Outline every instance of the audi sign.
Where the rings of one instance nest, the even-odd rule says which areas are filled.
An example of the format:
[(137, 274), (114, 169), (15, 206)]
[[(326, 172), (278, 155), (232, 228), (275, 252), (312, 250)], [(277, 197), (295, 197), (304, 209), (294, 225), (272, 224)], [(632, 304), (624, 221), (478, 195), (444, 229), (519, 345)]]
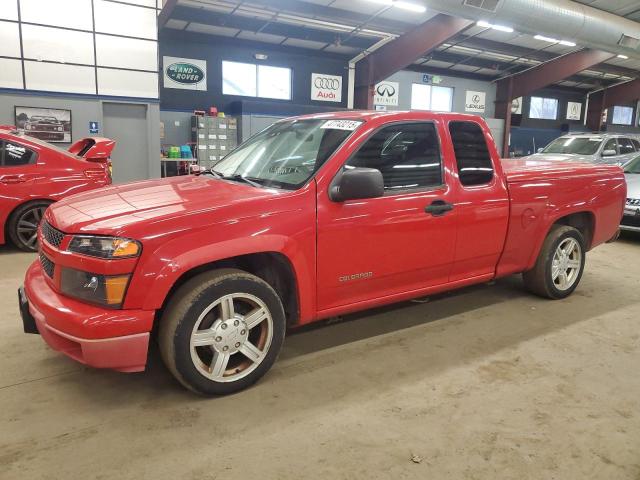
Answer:
[(324, 74), (313, 73), (311, 80), (311, 100), (329, 102), (341, 102), (342, 96), (342, 77)]

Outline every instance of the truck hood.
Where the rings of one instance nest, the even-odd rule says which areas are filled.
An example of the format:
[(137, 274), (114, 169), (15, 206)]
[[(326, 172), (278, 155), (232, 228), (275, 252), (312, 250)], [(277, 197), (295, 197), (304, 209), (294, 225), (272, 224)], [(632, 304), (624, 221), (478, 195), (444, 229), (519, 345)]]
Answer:
[(284, 195), (288, 191), (260, 188), (229, 181), (219, 180), (209, 176), (181, 176), (165, 179), (151, 180), (119, 185), (74, 195), (52, 205), (47, 211), (46, 218), (57, 228), (67, 233), (120, 234), (135, 225), (137, 231), (146, 230), (144, 227), (171, 217), (181, 216), (206, 216), (210, 223), (220, 219), (222, 210), (253, 202), (258, 199)]
[(502, 165), (508, 182), (512, 183), (517, 182), (528, 182), (561, 178), (570, 178), (582, 175), (586, 175), (615, 172), (622, 173), (621, 167), (615, 165), (597, 164), (584, 162), (580, 162), (576, 160), (568, 161), (560, 161), (544, 158), (541, 156), (530, 156), (517, 159), (502, 159)]
[(627, 197), (634, 199), (640, 199), (640, 174), (625, 174), (625, 177), (627, 185)]
[(553, 154), (537, 153), (524, 158), (539, 160), (558, 161), (587, 162), (590, 163), (595, 163), (595, 157), (591, 155), (562, 154)]

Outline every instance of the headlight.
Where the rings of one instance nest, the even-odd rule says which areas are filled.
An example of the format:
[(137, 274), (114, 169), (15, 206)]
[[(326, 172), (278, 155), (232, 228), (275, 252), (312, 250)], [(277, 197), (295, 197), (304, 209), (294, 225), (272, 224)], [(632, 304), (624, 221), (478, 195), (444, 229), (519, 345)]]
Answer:
[(68, 250), (74, 252), (90, 256), (109, 259), (114, 258), (122, 258), (135, 257), (139, 255), (141, 251), (141, 246), (139, 242), (131, 239), (115, 237), (87, 236), (74, 236), (68, 246)]
[(111, 308), (120, 308), (123, 302), (130, 275), (122, 275), (108, 276), (81, 271), (69, 268), (63, 267), (61, 271), (61, 282), (60, 287), (62, 293), (77, 299)]

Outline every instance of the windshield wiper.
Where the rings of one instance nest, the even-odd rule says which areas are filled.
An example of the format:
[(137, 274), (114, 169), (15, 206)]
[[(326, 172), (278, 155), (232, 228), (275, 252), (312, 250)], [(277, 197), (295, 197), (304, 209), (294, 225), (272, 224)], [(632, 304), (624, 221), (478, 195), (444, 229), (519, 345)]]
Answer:
[(250, 185), (258, 188), (262, 188), (261, 184), (251, 179), (240, 174), (232, 174), (234, 175), (224, 176), (220, 176), (221, 179), (235, 181), (240, 181), (246, 183)]

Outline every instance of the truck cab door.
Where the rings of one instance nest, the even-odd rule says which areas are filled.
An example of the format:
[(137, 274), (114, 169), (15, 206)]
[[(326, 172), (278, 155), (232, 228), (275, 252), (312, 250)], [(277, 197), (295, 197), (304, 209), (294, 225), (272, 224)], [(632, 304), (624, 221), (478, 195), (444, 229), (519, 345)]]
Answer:
[(506, 182), (490, 131), (479, 123), (470, 121), (449, 121), (448, 126), (448, 133), (455, 155), (455, 185), (456, 189), (458, 224), (454, 260), (449, 280), (453, 282), (494, 275), (497, 263), (503, 251), (508, 226), (510, 203)]
[(448, 186), (449, 168), (444, 168), (438, 130), (442, 128), (432, 121), (391, 122), (370, 133), (342, 168), (364, 167), (377, 169), (382, 173), (385, 193), (382, 197), (338, 202), (330, 200), (326, 190), (319, 189), (317, 237), (317, 266), (318, 310), (336, 312), (346, 306), (388, 297), (446, 283), (453, 259), (456, 236), (456, 221), (457, 211), (453, 208), (454, 194)]

